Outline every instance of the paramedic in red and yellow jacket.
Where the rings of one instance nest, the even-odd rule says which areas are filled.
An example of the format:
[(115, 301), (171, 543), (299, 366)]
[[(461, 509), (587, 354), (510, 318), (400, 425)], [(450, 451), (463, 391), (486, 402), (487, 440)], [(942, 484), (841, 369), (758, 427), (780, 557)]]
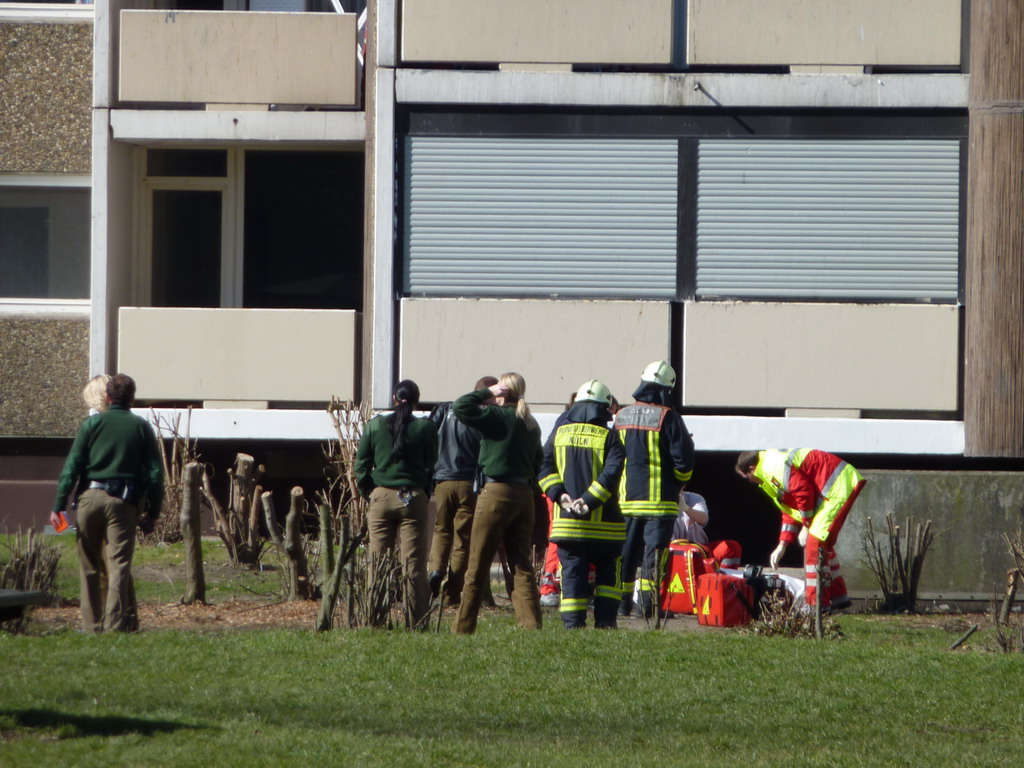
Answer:
[(676, 381), (675, 372), (666, 360), (649, 364), (642, 375), (640, 387), (632, 394), (636, 402), (621, 409), (616, 415), (615, 427), (626, 453), (625, 467), (619, 486), (619, 505), (627, 521), (626, 541), (623, 548), (622, 575), (623, 596), (618, 615), (629, 615), (632, 611), (637, 564), (641, 565), (640, 593), (642, 613), (649, 618), (653, 614), (663, 575), (659, 557), (669, 545), (675, 520), (679, 512), (679, 494), (691, 478), (694, 464), (694, 443), (680, 414), (672, 408), (671, 393)]
[(805, 556), (806, 605), (814, 605), (818, 588), (816, 567), (819, 547), (824, 547), (831, 574), (830, 584), (822, 585), (822, 604), (824, 608), (841, 609), (850, 605), (850, 601), (834, 548), (835, 542), (849, 512), (865, 481), (856, 469), (835, 455), (820, 450), (805, 449), (748, 451), (740, 454), (736, 466), (737, 473), (763, 490), (782, 511), (782, 524), (778, 546), (770, 555), (770, 565), (775, 569), (789, 545), (806, 536)]

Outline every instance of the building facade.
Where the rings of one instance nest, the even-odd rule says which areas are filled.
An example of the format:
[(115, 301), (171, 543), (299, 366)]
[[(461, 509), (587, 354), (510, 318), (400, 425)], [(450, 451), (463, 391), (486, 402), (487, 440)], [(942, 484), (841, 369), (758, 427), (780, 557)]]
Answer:
[[(92, 30), (90, 289), (55, 297), (75, 311), (46, 320), (88, 331), (88, 363), (71, 371), (75, 383), (89, 372), (124, 370), (138, 378), (140, 399), (161, 419), (192, 405), (191, 434), (207, 440), (319, 442), (332, 436), (323, 405), (332, 395), (387, 407), (395, 380), (413, 377), (429, 402), (453, 399), (482, 374), (521, 370), (546, 427), (581, 380), (600, 378), (624, 401), (649, 360), (668, 358), (680, 373), (677, 396), (700, 452), (721, 456), (751, 447), (811, 445), (895, 468), (933, 459), (947, 468), (1024, 455), (1019, 197), (995, 175), (1019, 173), (1022, 89), (1019, 73), (1022, 3), (957, 0), (519, 0), (242, 1), (98, 0)], [(13, 174), (66, 174), (82, 184), (83, 165), (0, 168), (0, 186)], [(5, 424), (3, 439), (67, 436), (71, 427), (40, 421), (26, 431)], [(11, 257), (8, 235), (0, 234), (4, 272)], [(5, 337), (4, 361), (21, 346)]]

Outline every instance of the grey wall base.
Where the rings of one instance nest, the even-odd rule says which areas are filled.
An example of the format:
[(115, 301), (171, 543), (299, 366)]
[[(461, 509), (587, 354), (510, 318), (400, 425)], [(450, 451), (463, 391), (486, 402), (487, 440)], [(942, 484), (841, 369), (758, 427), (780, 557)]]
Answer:
[(885, 515), (890, 512), (905, 531), (908, 516), (921, 522), (931, 519), (936, 538), (925, 560), (920, 587), (921, 596), (947, 602), (966, 599), (990, 600), (995, 593), (1001, 597), (1005, 590), (1007, 570), (1014, 565), (1002, 535), (1017, 532), (1024, 518), (1024, 473), (995, 472), (864, 471), (867, 482), (840, 536), (837, 550), (851, 593), (878, 594), (878, 583), (865, 563), (863, 543), (869, 516), (876, 532), (886, 530)]

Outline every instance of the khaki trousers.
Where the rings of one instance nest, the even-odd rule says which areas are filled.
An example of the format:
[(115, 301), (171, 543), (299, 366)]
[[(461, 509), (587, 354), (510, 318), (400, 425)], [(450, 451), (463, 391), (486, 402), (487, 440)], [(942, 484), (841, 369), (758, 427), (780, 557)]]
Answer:
[[(402, 502), (396, 489), (378, 487), (370, 494), (367, 515), (370, 554), (375, 558), (388, 551), (394, 550), (397, 539), (405, 590), (411, 590), (411, 615), (408, 619), (411, 626), (418, 627), (429, 611), (429, 592), (425, 567), (427, 554), (428, 510), (428, 497), (422, 489), (413, 490), (408, 506)], [(376, 568), (371, 567), (371, 577), (375, 576)]]
[(103, 490), (94, 489), (83, 492), (79, 500), (76, 520), (77, 530), (77, 545), (81, 579), (80, 606), (83, 630), (88, 633), (107, 631), (131, 632), (138, 629), (138, 615), (131, 566), (135, 543), (138, 514), (135, 506), (121, 499), (110, 496)]
[(514, 577), (512, 601), (519, 626), (528, 629), (539, 629), (541, 625), (539, 594), (533, 567), (531, 546), (535, 515), (533, 487), (527, 485), (492, 482), (485, 485), (479, 496), (473, 522), (470, 544), (465, 586), (459, 611), (452, 631), (458, 634), (472, 634), (475, 630), (480, 606), (490, 575), (491, 566), (500, 543), (504, 543), (507, 558)]
[(454, 480), (438, 482), (434, 495), (436, 511), (436, 518), (427, 572), (439, 571), (443, 576), (447, 570), (448, 578), (445, 590), (447, 603), (451, 604), (459, 602), (464, 585), (476, 500), (472, 481), (461, 481)]

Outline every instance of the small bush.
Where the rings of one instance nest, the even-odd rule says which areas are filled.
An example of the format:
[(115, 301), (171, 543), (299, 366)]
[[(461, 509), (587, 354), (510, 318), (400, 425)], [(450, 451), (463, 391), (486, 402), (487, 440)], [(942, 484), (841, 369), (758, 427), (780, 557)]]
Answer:
[[(19, 533), (9, 537), (3, 546), (7, 551), (7, 556), (0, 565), (0, 589), (46, 592), (52, 602), (55, 598), (55, 587), (61, 550), (38, 536), (31, 530), (26, 534)], [(0, 629), (16, 633), (24, 631), (28, 618), (28, 609), (22, 617), (0, 622)]]
[[(816, 638), (814, 613), (801, 606), (794, 607), (791, 599), (784, 593), (770, 591), (763, 596), (760, 605), (760, 617), (746, 630), (755, 635)], [(839, 624), (827, 614), (823, 619), (823, 639), (841, 639), (843, 635)]]

